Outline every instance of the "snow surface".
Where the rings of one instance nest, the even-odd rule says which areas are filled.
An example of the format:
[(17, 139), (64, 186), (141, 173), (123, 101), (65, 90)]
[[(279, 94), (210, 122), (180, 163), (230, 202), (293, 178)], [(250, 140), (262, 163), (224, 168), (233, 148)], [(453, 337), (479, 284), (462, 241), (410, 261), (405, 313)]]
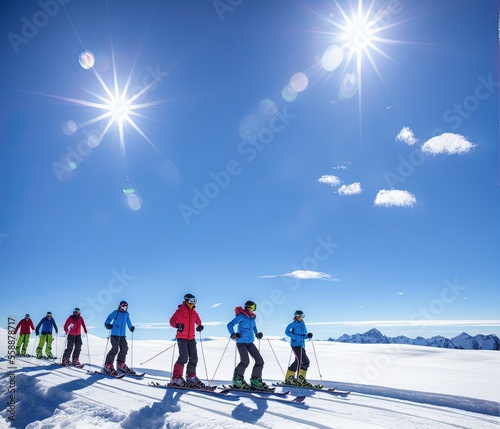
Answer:
[[(292, 389), (292, 393), (307, 395), (303, 404), (280, 403), (271, 397), (218, 396), (205, 393), (168, 390), (147, 386), (149, 381), (168, 382), (173, 361), (178, 356), (173, 347), (148, 362), (144, 362), (176, 343), (172, 341), (129, 341), (130, 348), (128, 364), (147, 374), (143, 379), (130, 378), (113, 379), (87, 373), (85, 369), (65, 368), (49, 361), (32, 358), (16, 358), (14, 377), (7, 359), (7, 332), (0, 328), (1, 376), (0, 392), (2, 399), (0, 427), (33, 428), (225, 428), (261, 427), (266, 428), (356, 428), (500, 428), (500, 351), (440, 349), (398, 344), (349, 344), (317, 341), (306, 344), (312, 364), (307, 376), (311, 381), (322, 382), (326, 387), (353, 390), (349, 397), (339, 397), (323, 392)], [(198, 375), (203, 381), (211, 380), (211, 384), (229, 383), (235, 364), (235, 343), (225, 338), (210, 338), (198, 343), (199, 356)], [(290, 358), (290, 345), (278, 338), (265, 338), (259, 343), (265, 361), (264, 378), (268, 383), (282, 379)], [(90, 335), (84, 341), (81, 358), (88, 369), (97, 370), (102, 364), (107, 340)], [(10, 394), (15, 397), (15, 422), (8, 422)], [(62, 355), (65, 339), (57, 338), (57, 354)], [(33, 336), (27, 352), (33, 353), (34, 341)], [(16, 389), (8, 393), (9, 383)]]

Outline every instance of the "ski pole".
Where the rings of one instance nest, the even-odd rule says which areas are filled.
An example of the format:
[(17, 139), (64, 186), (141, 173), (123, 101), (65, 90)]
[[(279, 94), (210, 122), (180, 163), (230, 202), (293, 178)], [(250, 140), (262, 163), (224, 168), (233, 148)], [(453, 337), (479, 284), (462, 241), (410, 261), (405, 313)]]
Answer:
[(132, 330), (131, 348), (131, 367), (133, 367), (133, 352), (134, 338), (134, 334)]
[(88, 333), (86, 333), (86, 338), (88, 354), (88, 358), (89, 366), (91, 365), (90, 358), (90, 353), (89, 340)]
[(63, 362), (64, 354), (66, 350), (68, 347), (68, 336), (66, 332), (65, 334), (65, 339), (66, 337), (65, 344), (65, 345), (63, 353), (61, 357), (61, 363)]
[(314, 355), (315, 355), (315, 359), (317, 364), (320, 377), (320, 380), (323, 381), (322, 378), (321, 370), (320, 369), (317, 354), (315, 348), (314, 343), (311, 337), (310, 341), (313, 347)]
[(280, 369), (284, 376), (285, 374), (282, 368), (275, 352), (273, 348), (269, 339), (268, 337), (267, 340), (274, 356), (277, 361), (278, 365), (280, 368)]
[(298, 379), (300, 368), (300, 362), (299, 358), (296, 353), (294, 349), (292, 347), (291, 349), (292, 354), (293, 352), (294, 359), (294, 363), (297, 362), (297, 369), (295, 370), (297, 378)]
[(299, 379), (301, 367), (302, 367), (302, 363), (303, 347), (301, 347), (300, 352), (298, 363), (297, 372), (297, 379)]
[(167, 348), (162, 351), (149, 359), (139, 364), (142, 365), (146, 363), (155, 358), (161, 354), (167, 351), (173, 347), (175, 347), (176, 343), (174, 343), (174, 344)]
[(35, 355), (34, 354), (36, 343), (37, 336), (35, 336), (34, 344), (33, 344), (31, 356)]
[(175, 354), (175, 346), (177, 345), (177, 341), (174, 345), (174, 348), (172, 354), (171, 363), (171, 367), (170, 369), (171, 379), (173, 375), (174, 356)]
[(223, 351), (221, 358), (218, 363), (213, 376), (209, 383), (209, 386), (214, 379), (219, 367), (221, 363), (225, 353), (228, 347), (229, 343), (231, 340), (231, 338), (229, 338)]
[(107, 352), (107, 348), (109, 343), (110, 335), (110, 331), (108, 328), (108, 334), (107, 341), (105, 347), (103, 361), (102, 368), (106, 367), (105, 366), (105, 361)]
[(209, 386), (210, 386), (210, 383), (208, 378), (208, 374), (206, 362), (205, 355), (204, 356), (203, 342), (201, 336), (201, 331), (199, 331), (200, 343), (202, 354), (205, 371), (207, 381)]
[(234, 366), (236, 369), (237, 359), (237, 343), (235, 342), (234, 360)]

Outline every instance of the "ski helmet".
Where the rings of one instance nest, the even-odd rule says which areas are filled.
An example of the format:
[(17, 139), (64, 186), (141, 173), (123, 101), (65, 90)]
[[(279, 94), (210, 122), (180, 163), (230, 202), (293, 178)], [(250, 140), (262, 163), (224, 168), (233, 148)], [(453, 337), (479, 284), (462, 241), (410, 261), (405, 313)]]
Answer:
[(251, 308), (253, 312), (254, 311), (255, 311), (257, 307), (256, 303), (250, 300), (246, 301), (244, 305), (246, 309), (247, 308)]
[(298, 310), (296, 311), (295, 311), (294, 315), (295, 319), (297, 317), (304, 318), (305, 316), (305, 315), (302, 310)]
[(128, 303), (125, 301), (121, 301), (119, 305), (119, 309), (123, 309), (121, 310), (126, 311), (128, 308)]
[(187, 293), (184, 297), (184, 301), (188, 302), (190, 304), (196, 304), (197, 301), (194, 295), (189, 293)]

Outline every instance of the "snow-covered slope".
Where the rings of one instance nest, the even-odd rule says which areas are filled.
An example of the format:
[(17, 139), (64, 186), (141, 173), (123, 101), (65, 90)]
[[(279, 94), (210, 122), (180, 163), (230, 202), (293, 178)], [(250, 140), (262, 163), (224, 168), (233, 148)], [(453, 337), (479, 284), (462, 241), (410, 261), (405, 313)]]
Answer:
[[(304, 404), (281, 403), (269, 397), (217, 396), (204, 393), (167, 390), (147, 386), (148, 381), (167, 382), (172, 362), (176, 357), (172, 348), (146, 363), (142, 363), (174, 344), (170, 341), (135, 341), (128, 363), (147, 373), (144, 379), (126, 378), (119, 380), (88, 374), (85, 369), (65, 368), (51, 362), (29, 358), (19, 358), (14, 362), (15, 372), (5, 358), (0, 361), (2, 375), (0, 389), (2, 400), (0, 427), (37, 428), (225, 428), (263, 427), (270, 428), (356, 428), (491, 428), (500, 425), (499, 385), (500, 373), (500, 353), (492, 351), (452, 350), (393, 344), (382, 345), (317, 342), (306, 344), (311, 360), (310, 379), (353, 391), (348, 397), (336, 397), (326, 393), (292, 389), (292, 394), (306, 394)], [(198, 376), (212, 384), (228, 383), (235, 365), (235, 344), (225, 338), (213, 338), (198, 344), (199, 355)], [(290, 345), (278, 339), (264, 338), (259, 344), (265, 361), (264, 378), (269, 382), (282, 378), (290, 357)], [(91, 336), (85, 339), (81, 359), (91, 369), (98, 369), (102, 362), (107, 340)], [(6, 330), (0, 330), (0, 351), (3, 357), (7, 352)], [(8, 427), (9, 409), (14, 412), (16, 420)], [(62, 352), (65, 338), (58, 338), (58, 355)], [(11, 394), (13, 398), (12, 408), (8, 405)]]

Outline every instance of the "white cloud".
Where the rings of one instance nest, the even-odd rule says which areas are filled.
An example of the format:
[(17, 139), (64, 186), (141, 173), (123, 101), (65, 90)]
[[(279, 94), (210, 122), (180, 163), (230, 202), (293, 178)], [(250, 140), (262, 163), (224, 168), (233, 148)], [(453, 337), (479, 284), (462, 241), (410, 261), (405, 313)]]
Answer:
[(222, 303), (216, 303), (212, 305), (211, 308), (215, 308), (220, 306)]
[(417, 201), (414, 195), (407, 191), (401, 190), (386, 190), (384, 189), (379, 191), (373, 203), (377, 206), (381, 206), (390, 207), (394, 206), (399, 207), (410, 207), (414, 205)]
[(268, 278), (289, 277), (294, 278), (302, 280), (317, 280), (338, 281), (338, 279), (333, 278), (328, 274), (321, 272), (305, 270), (296, 270), (289, 273), (282, 274), (276, 275), (271, 275), (259, 276), (259, 278)]
[(396, 141), (400, 141), (405, 143), (409, 145), (414, 145), (417, 141), (412, 130), (408, 127), (403, 127), (396, 137)]
[(319, 183), (322, 183), (327, 184), (333, 187), (338, 186), (341, 182), (341, 181), (337, 176), (331, 175), (322, 175), (318, 180)]
[(343, 165), (341, 165), (333, 167), (334, 171), (335, 169), (342, 170), (348, 170), (351, 163), (350, 161), (345, 161), (344, 160)]
[(423, 144), (421, 148), (422, 152), (429, 154), (460, 154), (468, 152), (476, 146), (468, 141), (464, 136), (452, 133), (444, 133), (430, 139)]
[(361, 186), (360, 182), (356, 182), (349, 185), (342, 185), (339, 189), (338, 191), (339, 195), (343, 196), (347, 196), (359, 194), (362, 192)]

